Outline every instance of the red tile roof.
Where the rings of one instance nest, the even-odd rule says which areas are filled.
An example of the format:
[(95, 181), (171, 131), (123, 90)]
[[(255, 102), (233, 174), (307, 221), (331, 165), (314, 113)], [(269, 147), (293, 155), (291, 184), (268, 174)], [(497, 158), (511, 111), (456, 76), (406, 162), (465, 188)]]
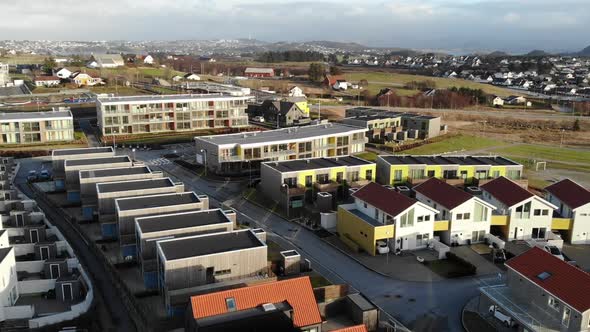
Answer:
[(326, 75), (324, 81), (328, 81), (326, 82), (331, 86), (337, 83), (337, 81), (346, 81), (345, 77), (342, 75)]
[(451, 210), (464, 203), (474, 197), (474, 196), (447, 183), (436, 178), (430, 178), (430, 179), (414, 187), (413, 190), (424, 195), (425, 196), (450, 210)]
[(234, 298), (237, 310), (242, 310), (255, 308), (267, 303), (275, 303), (287, 301), (293, 309), (293, 322), (295, 327), (303, 327), (316, 324), (320, 324), (322, 320), (313, 291), (309, 277), (300, 277), (291, 279), (261, 284), (235, 289), (201, 295), (191, 297), (191, 305), (193, 313), (193, 317), (197, 319), (224, 314), (228, 312), (226, 301), (229, 298)]
[(532, 193), (526, 190), (516, 183), (504, 177), (499, 177), (481, 186), (482, 190), (483, 189), (493, 196), (499, 201), (509, 207), (514, 205), (527, 199), (534, 196)]
[(354, 193), (352, 196), (361, 200), (394, 217), (398, 215), (416, 203), (416, 200), (410, 198), (396, 191), (384, 187), (374, 182), (371, 182), (364, 186)]
[(363, 324), (359, 325), (343, 328), (341, 329), (333, 330), (330, 332), (367, 332), (367, 329), (365, 325)]
[(35, 77), (34, 81), (60, 81), (60, 78), (56, 76), (37, 76), (39, 77)]
[(546, 191), (557, 198), (572, 209), (575, 209), (590, 202), (590, 191), (569, 179), (564, 179), (545, 188)]
[[(537, 285), (577, 310), (582, 313), (590, 309), (590, 274), (565, 262), (549, 253), (538, 247), (534, 247), (520, 255), (513, 258), (506, 262), (507, 266), (512, 269), (523, 275)], [(543, 281), (537, 276), (546, 271), (550, 276)]]

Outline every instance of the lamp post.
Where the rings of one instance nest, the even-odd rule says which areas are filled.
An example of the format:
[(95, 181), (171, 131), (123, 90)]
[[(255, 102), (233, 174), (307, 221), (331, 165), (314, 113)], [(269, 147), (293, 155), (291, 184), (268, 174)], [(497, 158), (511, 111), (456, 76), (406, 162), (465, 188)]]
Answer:
[(289, 186), (285, 183), (284, 183), (280, 186), (286, 188), (287, 202), (287, 217), (290, 218), (290, 203), (289, 190)]
[(136, 159), (136, 148), (134, 148), (132, 149), (133, 155), (133, 160), (135, 163)]
[(205, 172), (205, 176), (207, 176), (207, 167), (208, 169), (207, 160), (207, 149), (200, 149), (200, 152), (203, 153), (204, 161)]

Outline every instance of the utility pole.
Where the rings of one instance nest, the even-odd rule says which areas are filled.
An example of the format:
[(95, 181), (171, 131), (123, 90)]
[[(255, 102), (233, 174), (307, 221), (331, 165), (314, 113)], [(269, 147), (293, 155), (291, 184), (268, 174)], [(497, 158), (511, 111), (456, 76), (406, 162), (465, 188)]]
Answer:
[(321, 100), (318, 100), (318, 118), (321, 123)]

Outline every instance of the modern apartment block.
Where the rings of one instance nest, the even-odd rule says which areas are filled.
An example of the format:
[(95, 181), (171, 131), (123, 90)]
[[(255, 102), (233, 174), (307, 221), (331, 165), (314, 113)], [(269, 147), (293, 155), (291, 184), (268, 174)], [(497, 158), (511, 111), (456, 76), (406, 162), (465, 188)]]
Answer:
[(544, 199), (535, 195), (509, 179), (504, 177), (500, 177), (481, 186), (483, 200), (485, 200), (497, 208), (493, 212), (491, 224), (492, 234), (498, 235), (507, 240), (523, 240), (538, 239), (542, 240), (547, 239), (552, 228), (553, 212), (557, 207)]
[(478, 303), (479, 311), (486, 315), (494, 311), (499, 311), (513, 319), (520, 329), (537, 332), (552, 331), (572, 332), (576, 331), (588, 331), (590, 323), (590, 274), (577, 267), (573, 266), (538, 247), (534, 247), (522, 254), (513, 258), (506, 262), (506, 284), (494, 286), (488, 286), (480, 288), (480, 297)]
[(590, 191), (570, 179), (564, 179), (545, 188), (545, 198), (551, 203), (557, 207), (552, 223), (552, 230), (562, 233), (564, 239), (573, 244), (590, 244)]
[(389, 185), (406, 184), (415, 185), (434, 177), (454, 185), (473, 184), (481, 185), (490, 180), (503, 176), (516, 181), (522, 182), (523, 166), (509, 159), (499, 156), (466, 156), (432, 155), (423, 156), (411, 155), (380, 155), (377, 159), (377, 179), (379, 183)]
[(118, 234), (116, 216), (116, 207), (115, 200), (122, 198), (171, 193), (179, 193), (184, 192), (184, 184), (174, 182), (169, 178), (161, 178), (157, 179), (150, 179), (104, 183), (97, 184), (98, 212), (102, 230), (103, 237), (108, 238), (115, 238)]
[(39, 112), (4, 113), (0, 113), (0, 144), (34, 144), (60, 142), (74, 141), (74, 126), (72, 113), (68, 110), (63, 111)]
[(83, 204), (96, 203), (96, 184), (98, 183), (117, 182), (122, 181), (137, 180), (163, 177), (163, 173), (160, 171), (153, 172), (148, 166), (131, 166), (133, 167), (113, 168), (86, 170), (79, 171), (80, 191), (81, 200)]
[(124, 258), (136, 256), (136, 246), (135, 219), (144, 216), (153, 216), (177, 212), (187, 211), (204, 210), (209, 208), (209, 200), (207, 196), (203, 195), (198, 195), (193, 192), (164, 193), (162, 194), (115, 199), (115, 211), (117, 223), (118, 236), (122, 255)]
[[(444, 133), (444, 128), (441, 128), (441, 118), (437, 117), (410, 113), (391, 112), (379, 109), (364, 107), (357, 107), (355, 108), (347, 109), (345, 115), (344, 123), (349, 123), (357, 125), (364, 123), (370, 131), (375, 129), (396, 128), (400, 131), (404, 131), (408, 132), (408, 137), (413, 138), (422, 138), (420, 139), (432, 138)], [(417, 135), (410, 134), (412, 131), (417, 132)]]
[[(158, 276), (159, 288), (165, 299), (166, 306), (169, 311), (173, 310), (170, 299), (184, 293), (190, 293), (191, 288), (199, 286), (227, 281), (234, 279), (261, 276), (268, 272), (267, 253), (267, 245), (257, 237), (252, 230), (240, 230), (231, 232), (201, 235), (158, 241), (156, 245), (158, 258)], [(187, 307), (183, 306), (182, 311)]]
[(112, 156), (114, 157), (80, 159), (68, 160), (64, 160), (64, 168), (66, 189), (70, 192), (75, 190), (77, 194), (77, 201), (80, 197), (79, 189), (80, 191), (80, 171), (87, 170), (92, 170), (114, 168), (129, 167), (133, 166), (132, 160), (127, 156)]
[(158, 284), (157, 277), (157, 262), (156, 243), (161, 240), (165, 240), (190, 236), (233, 231), (236, 223), (236, 216), (235, 212), (230, 210), (226, 211), (219, 209), (214, 209), (210, 210), (190, 211), (184, 211), (167, 214), (157, 215), (152, 215), (135, 218), (135, 232), (137, 247), (137, 256), (144, 280), (144, 287), (151, 289), (157, 289)]
[(94, 158), (99, 158), (114, 157), (115, 153), (112, 147), (94, 147), (90, 148), (60, 149), (53, 150), (51, 156), (53, 177), (56, 182), (56, 189), (60, 190), (65, 188), (65, 177), (64, 164), (66, 160), (70, 160)]
[(197, 95), (170, 95), (148, 96), (100, 97), (97, 100), (97, 109), (98, 125), (103, 135), (123, 135), (202, 130), (224, 128), (239, 128), (248, 126), (248, 117), (245, 111), (250, 96), (234, 96), (218, 94), (201, 94)]
[(367, 141), (365, 133), (368, 129), (336, 123), (324, 123), (322, 124), (257, 132), (195, 137), (196, 151), (202, 151), (202, 163), (206, 164), (209, 170), (218, 174), (247, 173), (253, 168), (257, 170), (259, 162), (268, 161), (277, 161), (313, 158), (338, 157), (345, 156), (355, 153), (364, 151), (364, 146)]
[(306, 196), (312, 200), (312, 193), (329, 192), (336, 196), (342, 196), (348, 188), (353, 187), (358, 188), (376, 179), (376, 164), (353, 156), (345, 156), (346, 157), (301, 159), (297, 160), (270, 162), (261, 163), (261, 183), (259, 188), (263, 194), (285, 206), (301, 205)]
[(492, 211), (495, 210), (495, 206), (475, 196), (436, 178), (432, 178), (413, 188), (417, 200), (439, 211), (435, 217), (434, 229), (435, 231), (434, 235), (440, 237), (441, 241), (448, 245), (460, 245), (484, 242), (485, 238), (490, 232), (490, 228), (492, 216)]
[(384, 242), (394, 251), (411, 250), (424, 248), (433, 237), (435, 216), (439, 211), (427, 205), (398, 192), (393, 189), (389, 189), (381, 185), (371, 182), (352, 194), (355, 200), (353, 204), (338, 205), (337, 226), (340, 239), (352, 248), (359, 248), (371, 255), (376, 255), (378, 241)]

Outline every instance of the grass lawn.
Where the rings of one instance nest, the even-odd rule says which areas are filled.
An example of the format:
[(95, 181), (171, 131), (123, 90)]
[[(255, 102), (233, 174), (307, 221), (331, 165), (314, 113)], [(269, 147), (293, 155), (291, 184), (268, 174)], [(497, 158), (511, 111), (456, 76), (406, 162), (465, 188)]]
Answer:
[(421, 81), (430, 80), (435, 82), (437, 88), (464, 87), (475, 89), (480, 89), (489, 94), (493, 94), (506, 97), (515, 93), (509, 90), (490, 85), (459, 79), (453, 79), (416, 75), (379, 72), (352, 72), (344, 74), (348, 81), (355, 82), (365, 79), (370, 82), (375, 82), (392, 83), (398, 85), (404, 85), (412, 81)]
[(562, 148), (556, 146), (534, 145), (513, 145), (495, 149), (494, 152), (500, 154), (510, 156), (533, 159), (558, 161), (578, 163), (582, 163), (590, 165), (590, 152), (581, 150)]
[(356, 157), (369, 161), (375, 161), (378, 155), (376, 153), (367, 151), (365, 152), (359, 153), (355, 155)]
[(491, 147), (504, 145), (508, 144), (502, 141), (488, 138), (478, 137), (466, 135), (457, 135), (441, 141), (424, 145), (416, 148), (403, 151), (403, 154), (420, 154), (424, 155), (431, 154), (437, 154), (456, 151), (467, 150), (474, 150), (487, 148)]
[(41, 64), (45, 61), (43, 60), (49, 56), (43, 55), (39, 55), (23, 54), (21, 55), (16, 55), (12, 56), (12, 55), (0, 57), (0, 62), (7, 63), (12, 64), (10, 65), (27, 64)]

